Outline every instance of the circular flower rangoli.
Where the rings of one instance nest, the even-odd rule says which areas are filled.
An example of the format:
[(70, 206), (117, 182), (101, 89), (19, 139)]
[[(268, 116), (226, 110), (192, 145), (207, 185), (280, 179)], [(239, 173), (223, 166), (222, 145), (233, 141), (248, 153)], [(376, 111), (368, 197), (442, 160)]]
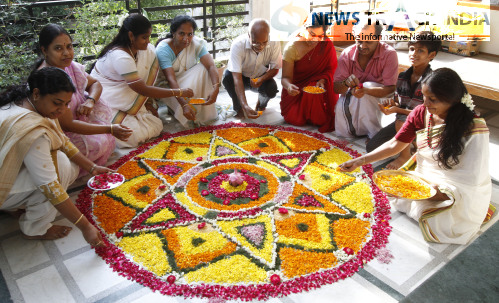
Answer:
[(349, 174), (336, 171), (339, 164), (359, 155), (356, 151), (319, 134), (286, 127), (230, 123), (219, 126), (199, 128), (174, 134), (165, 134), (155, 141), (140, 147), (111, 166), (127, 178), (121, 186), (105, 191), (83, 190), (78, 199), (78, 207), (102, 231), (108, 247), (95, 249), (110, 266), (121, 274), (166, 295), (213, 297), (226, 299), (259, 300), (313, 289), (352, 275), (374, 256), (376, 250), (386, 244), (390, 228), (388, 224), (389, 208), (386, 198), (371, 181), (372, 170), (370, 164)]

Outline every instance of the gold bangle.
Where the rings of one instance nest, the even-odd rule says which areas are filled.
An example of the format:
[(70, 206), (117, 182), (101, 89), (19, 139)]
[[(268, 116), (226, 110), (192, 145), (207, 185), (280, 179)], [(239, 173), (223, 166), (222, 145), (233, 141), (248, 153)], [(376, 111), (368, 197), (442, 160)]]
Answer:
[(75, 222), (74, 223), (75, 227), (83, 217), (84, 216), (82, 213), (81, 215), (77, 221)]
[(169, 89), (173, 97), (177, 97), (176, 96), (174, 92), (173, 89), (169, 88), (171, 89)]
[(179, 88), (179, 97), (183, 96), (182, 95), (182, 89)]
[(110, 131), (111, 135), (113, 135), (114, 137), (113, 130), (113, 124), (111, 124), (110, 127)]
[(92, 174), (92, 173), (97, 165), (97, 164), (94, 163), (94, 164), (90, 170), (89, 171), (90, 174)]
[(213, 87), (217, 86), (215, 87), (221, 87), (221, 84), (219, 83), (215, 83), (217, 84), (213, 84)]

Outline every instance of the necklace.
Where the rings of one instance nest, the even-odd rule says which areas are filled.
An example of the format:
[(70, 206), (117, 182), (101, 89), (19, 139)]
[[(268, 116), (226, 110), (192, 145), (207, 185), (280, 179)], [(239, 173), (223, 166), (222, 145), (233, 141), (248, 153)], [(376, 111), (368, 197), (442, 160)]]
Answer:
[[(181, 51), (177, 53), (177, 51), (174, 40), (172, 40), (172, 44), (174, 48), (177, 58)], [(184, 64), (183, 65), (184, 71), (188, 70), (187, 69), (186, 66), (187, 56), (185, 56)], [(182, 61), (179, 57), (179, 63), (181, 69), (182, 67)]]
[(307, 54), (308, 60), (311, 61), (311, 59), (315, 50), (315, 47), (317, 46), (314, 46), (311, 53), (309, 50), (310, 54), (309, 56), (307, 52)]
[(429, 120), (428, 119), (427, 134), (427, 144), (430, 149), (431, 149), (435, 148), (431, 146), (430, 134), (430, 130), (433, 119), (433, 115), (434, 114), (430, 113)]
[(31, 101), (29, 97), (27, 97), (27, 99), (29, 103), (35, 111), (37, 113), (39, 113), (35, 106), (34, 105)]
[(130, 47), (131, 46), (128, 46), (130, 53), (135, 62), (139, 61), (138, 60), (137, 55), (134, 55)]

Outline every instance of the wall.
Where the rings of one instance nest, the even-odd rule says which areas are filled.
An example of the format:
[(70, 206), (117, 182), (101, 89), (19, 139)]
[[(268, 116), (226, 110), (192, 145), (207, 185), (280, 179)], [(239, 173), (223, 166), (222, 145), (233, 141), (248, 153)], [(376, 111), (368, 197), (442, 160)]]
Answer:
[[(267, 20), (270, 20), (270, 0), (250, 0), (250, 9), (251, 7), (250, 13), (250, 17), (251, 19), (258, 18), (263, 18)], [(277, 1), (279, 0), (275, 0), (273, 1)]]
[(490, 12), (490, 17), (491, 27), (490, 32), (491, 36), (490, 41), (482, 42), (481, 46), (480, 47), (480, 52), (492, 54), (497, 55), (499, 55), (499, 7), (498, 9), (496, 5), (496, 9), (491, 9)]

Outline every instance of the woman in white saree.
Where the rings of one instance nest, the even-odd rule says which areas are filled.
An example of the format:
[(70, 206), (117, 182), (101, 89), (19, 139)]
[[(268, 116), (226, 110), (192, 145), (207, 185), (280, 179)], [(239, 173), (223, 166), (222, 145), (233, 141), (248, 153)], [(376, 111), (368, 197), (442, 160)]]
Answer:
[(462, 244), (468, 243), (478, 231), (488, 214), (491, 192), (491, 181), (489, 173), (489, 132), (484, 120), (475, 116), (474, 105), (459, 75), (453, 69), (441, 68), (434, 71), (423, 80), (422, 90), (424, 97), (424, 104), (415, 108), (395, 137), (370, 153), (340, 165), (343, 171), (350, 171), (366, 163), (378, 161), (396, 154), (406, 147), (416, 136), (418, 149), (415, 155), (416, 165), (415, 172), (432, 183), (437, 191), (436, 195), (429, 199), (415, 201), (407, 199), (390, 197), (391, 206), (418, 221), (425, 240), (430, 242)]
[(192, 89), (164, 89), (153, 86), (156, 80), (159, 66), (156, 57), (154, 46), (148, 42), (152, 31), (152, 25), (146, 17), (138, 14), (132, 14), (124, 20), (119, 32), (112, 42), (102, 50), (90, 75), (98, 80), (103, 87), (102, 97), (107, 100), (113, 112), (112, 124), (121, 124), (133, 130), (132, 134), (127, 141), (115, 140), (119, 148), (134, 147), (150, 139), (159, 135), (163, 128), (162, 121), (151, 112), (147, 107), (148, 98), (161, 98), (175, 96), (192, 97)]
[(57, 120), (67, 109), (75, 89), (69, 76), (61, 69), (54, 67), (44, 67), (31, 73), (28, 79), (28, 84), (9, 88), (0, 95), (0, 210), (10, 212), (23, 211), (19, 218), (19, 226), (24, 238), (28, 239), (51, 240), (62, 238), (68, 235), (72, 227), (52, 224), (58, 212), (80, 229), (86, 241), (93, 246), (105, 246), (99, 232), (74, 205), (66, 191), (67, 187), (76, 179), (80, 167), (93, 175), (110, 172), (110, 169), (97, 165), (84, 156), (70, 141), (61, 128)]
[(192, 89), (195, 98), (206, 98), (206, 104), (189, 106), (187, 100), (180, 96), (161, 99), (169, 108), (173, 110), (175, 118), (185, 127), (189, 127), (189, 119), (198, 124), (208, 124), (217, 119), (218, 115), (215, 107), (215, 103), (219, 92), (220, 80), (212, 57), (208, 52), (206, 48), (206, 41), (195, 37), (194, 33), (197, 28), (196, 23), (192, 17), (184, 15), (179, 15), (174, 18), (170, 27), (170, 32), (164, 40), (160, 40), (157, 46), (156, 52), (161, 70), (164, 73), (158, 77), (158, 86), (174, 89), (180, 87), (188, 87)]

